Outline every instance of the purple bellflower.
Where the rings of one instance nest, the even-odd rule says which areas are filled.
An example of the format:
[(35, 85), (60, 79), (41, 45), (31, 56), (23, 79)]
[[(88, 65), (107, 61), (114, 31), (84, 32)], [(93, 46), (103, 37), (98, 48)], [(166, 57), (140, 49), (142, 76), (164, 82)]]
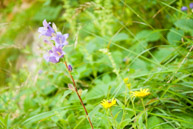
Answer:
[(51, 39), (55, 41), (55, 46), (58, 47), (63, 47), (63, 46), (68, 44), (69, 43), (65, 40), (68, 38), (69, 34), (64, 34), (63, 36), (61, 32), (57, 32), (56, 35), (51, 38)]
[[(51, 47), (52, 45), (52, 49), (48, 51), (48, 54), (45, 54), (44, 57), (47, 62), (58, 63), (60, 60), (60, 58), (64, 57), (65, 53), (62, 49), (63, 49), (64, 46), (68, 44), (69, 43), (65, 40), (68, 38), (69, 34), (62, 34), (61, 32), (57, 32), (50, 26), (51, 22), (47, 22), (46, 19), (43, 22), (43, 27), (40, 27), (38, 30), (38, 31), (40, 34), (40, 36), (44, 35), (44, 41), (45, 43), (50, 45)], [(56, 26), (55, 27), (56, 29)]]
[(189, 6), (192, 10), (193, 7), (193, 3), (190, 3)]
[(54, 29), (50, 26), (51, 22), (47, 23), (47, 22), (45, 19), (43, 22), (43, 27), (40, 27), (38, 30), (39, 34), (40, 32), (40, 37), (42, 35), (50, 37), (52, 37), (53, 33), (55, 33)]
[(61, 57), (62, 58), (65, 54), (65, 52), (63, 52), (62, 47), (58, 47), (57, 49), (57, 47), (53, 47), (52, 50), (49, 50), (48, 55), (44, 55), (44, 57), (47, 62), (58, 63)]
[(188, 8), (185, 6), (184, 5), (181, 9), (182, 11), (186, 11)]

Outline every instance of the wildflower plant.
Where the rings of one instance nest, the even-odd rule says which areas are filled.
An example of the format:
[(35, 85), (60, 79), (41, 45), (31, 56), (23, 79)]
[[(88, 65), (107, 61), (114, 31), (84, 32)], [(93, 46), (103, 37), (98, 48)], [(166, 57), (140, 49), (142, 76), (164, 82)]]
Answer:
[[(122, 0), (118, 1), (110, 0), (95, 0), (91, 2), (84, 0), (79, 1), (63, 0), (57, 0), (55, 1), (35, 1), (23, 11), (24, 8), (17, 8), (27, 4), (22, 2), (15, 4), (5, 5), (11, 2), (0, 2), (1, 9), (2, 13), (0, 15), (2, 19), (1, 25), (2, 31), (0, 40), (0, 51), (1, 55), (0, 72), (0, 85), (3, 84), (1, 88), (0, 111), (0, 129), (9, 128), (64, 128), (89, 129), (93, 128), (92, 122), (96, 128), (105, 129), (125, 129), (129, 128), (136, 129), (147, 129), (152, 128), (175, 129), (177, 128), (188, 129), (192, 128), (193, 123), (192, 80), (192, 63), (193, 15), (193, 5), (190, 0), (184, 1), (169, 1), (165, 0), (159, 1), (146, 1), (142, 2), (134, 0), (128, 1)], [(34, 30), (36, 30), (35, 24), (43, 21), (43, 25), (38, 29), (43, 44), (39, 45), (37, 41), (38, 36), (33, 37)], [(57, 28), (55, 24), (43, 19), (65, 23), (64, 30), (68, 30), (71, 34), (61, 32)], [(40, 45), (45, 47), (42, 58), (42, 63), (37, 57), (37, 49)], [(75, 42), (74, 47), (76, 51), (69, 45), (68, 38), (73, 36)], [(81, 78), (81, 80), (74, 80), (73, 75), (77, 78)], [(14, 69), (14, 63), (17, 64), (18, 69)], [(88, 87), (89, 91), (80, 89)], [(89, 117), (86, 107), (89, 107)], [(67, 86), (60, 86), (67, 82)], [(71, 51), (71, 56), (66, 50)], [(68, 62), (68, 56), (70, 56), (70, 62)], [(63, 67), (65, 67), (65, 78)], [(30, 43), (25, 47), (25, 43)], [(151, 87), (147, 90), (146, 86)]]
[[(64, 48), (67, 44), (68, 45), (67, 39), (69, 35), (70, 34), (62, 34), (61, 32), (57, 32), (57, 28), (54, 23), (53, 26), (56, 29), (54, 29), (50, 26), (51, 22), (47, 22), (46, 19), (43, 22), (43, 27), (40, 27), (38, 30), (38, 31), (40, 34), (40, 36), (44, 36), (44, 42), (49, 44), (53, 48), (50, 50), (48, 50), (48, 53), (44, 55), (44, 59), (48, 62), (57, 63), (63, 60), (60, 59), (64, 58), (65, 53), (66, 54), (63, 50), (63, 46)], [(73, 77), (71, 73), (72, 71), (72, 66), (67, 64), (67, 63), (65, 60), (64, 63), (68, 72), (73, 83), (73, 85), (69, 84), (69, 88), (73, 91), (75, 91), (83, 107), (86, 114), (88, 120), (92, 129), (94, 129), (94, 128), (90, 119), (88, 115), (87, 109), (86, 108), (81, 98), (82, 90), (78, 90), (75, 82)]]
[(136, 97), (140, 98), (144, 109), (144, 111), (146, 114), (145, 115), (146, 127), (147, 129), (147, 115), (146, 110), (143, 99), (144, 97), (150, 95), (149, 89), (142, 89), (141, 87), (140, 91), (131, 91), (132, 97)]

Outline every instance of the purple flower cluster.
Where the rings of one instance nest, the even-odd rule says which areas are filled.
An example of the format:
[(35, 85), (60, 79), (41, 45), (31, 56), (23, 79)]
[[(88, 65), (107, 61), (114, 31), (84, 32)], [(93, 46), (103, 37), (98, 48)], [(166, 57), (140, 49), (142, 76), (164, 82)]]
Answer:
[(60, 60), (60, 58), (64, 57), (65, 53), (63, 50), (62, 50), (64, 46), (68, 44), (68, 42), (66, 41), (69, 35), (70, 34), (62, 34), (61, 32), (57, 32), (50, 26), (51, 22), (47, 23), (47, 22), (45, 19), (43, 22), (43, 27), (40, 27), (38, 30), (38, 31), (40, 34), (40, 36), (44, 36), (44, 42), (52, 45), (52, 49), (48, 51), (48, 54), (45, 54), (44, 57), (47, 62), (58, 63)]
[[(182, 6), (181, 9), (183, 11), (187, 11), (188, 9), (188, 7), (184, 6)], [(193, 9), (193, 3), (190, 3), (189, 5), (190, 9)]]

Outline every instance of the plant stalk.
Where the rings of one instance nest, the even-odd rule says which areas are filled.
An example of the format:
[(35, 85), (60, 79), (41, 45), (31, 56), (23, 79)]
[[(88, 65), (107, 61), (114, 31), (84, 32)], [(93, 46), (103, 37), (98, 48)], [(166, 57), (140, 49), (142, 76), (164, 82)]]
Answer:
[(77, 89), (76, 84), (73, 77), (71, 73), (71, 71), (69, 71), (68, 66), (66, 61), (64, 61), (64, 63), (70, 76), (71, 80), (72, 80), (75, 91), (80, 101), (82, 106), (83, 106), (85, 112), (88, 120), (92, 129), (94, 129), (91, 121), (88, 115), (87, 109), (86, 108), (79, 94)]
[(148, 128), (147, 125), (147, 115), (144, 103), (143, 98), (141, 98), (142, 104), (144, 109), (145, 117), (145, 121), (146, 129)]

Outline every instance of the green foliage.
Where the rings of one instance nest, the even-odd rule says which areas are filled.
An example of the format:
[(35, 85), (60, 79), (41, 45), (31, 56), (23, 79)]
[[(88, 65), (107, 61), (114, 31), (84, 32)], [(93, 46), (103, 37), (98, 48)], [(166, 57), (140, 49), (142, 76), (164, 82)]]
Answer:
[[(0, 34), (0, 84), (1, 88), (0, 93), (0, 128), (5, 129), (47, 129), (51, 128), (64, 129), (90, 129), (90, 126), (82, 106), (77, 95), (72, 88), (67, 87), (72, 82), (64, 63), (62, 62), (56, 64), (48, 63), (42, 58), (47, 50), (47, 44), (43, 43), (43, 39), (38, 37), (37, 29), (41, 26), (44, 19), (48, 21), (53, 22), (57, 25), (57, 29), (63, 33), (69, 33), (68, 46), (63, 49), (66, 53), (65, 58), (69, 64), (73, 67), (72, 74), (76, 83), (84, 104), (88, 112), (95, 129), (128, 129), (132, 128), (137, 129), (191, 129), (193, 126), (193, 104), (192, 100), (193, 96), (192, 65), (192, 43), (193, 29), (192, 10), (183, 12), (179, 9), (185, 5), (189, 5), (190, 0), (185, 1), (129, 0), (131, 1), (119, 0), (95, 0), (89, 2), (85, 0), (39, 0), (32, 2), (22, 1), (3, 3), (0, 27), (3, 31)], [(141, 99), (131, 96), (132, 91), (136, 91), (142, 88), (149, 88), (151, 94)], [(116, 105), (108, 109), (104, 109), (100, 103), (104, 99), (108, 99), (116, 98)], [(131, 87), (125, 85), (123, 79), (128, 77), (128, 83), (131, 83)]]
[(172, 45), (177, 45), (178, 41), (179, 43), (181, 39), (184, 35), (184, 32), (182, 30), (178, 30), (173, 28), (171, 29), (170, 30), (170, 31), (167, 35), (168, 42)]
[(191, 35), (192, 37), (193, 35), (193, 20), (191, 19), (181, 19), (175, 22), (176, 27), (177, 27), (185, 31), (185, 32), (189, 32)]

